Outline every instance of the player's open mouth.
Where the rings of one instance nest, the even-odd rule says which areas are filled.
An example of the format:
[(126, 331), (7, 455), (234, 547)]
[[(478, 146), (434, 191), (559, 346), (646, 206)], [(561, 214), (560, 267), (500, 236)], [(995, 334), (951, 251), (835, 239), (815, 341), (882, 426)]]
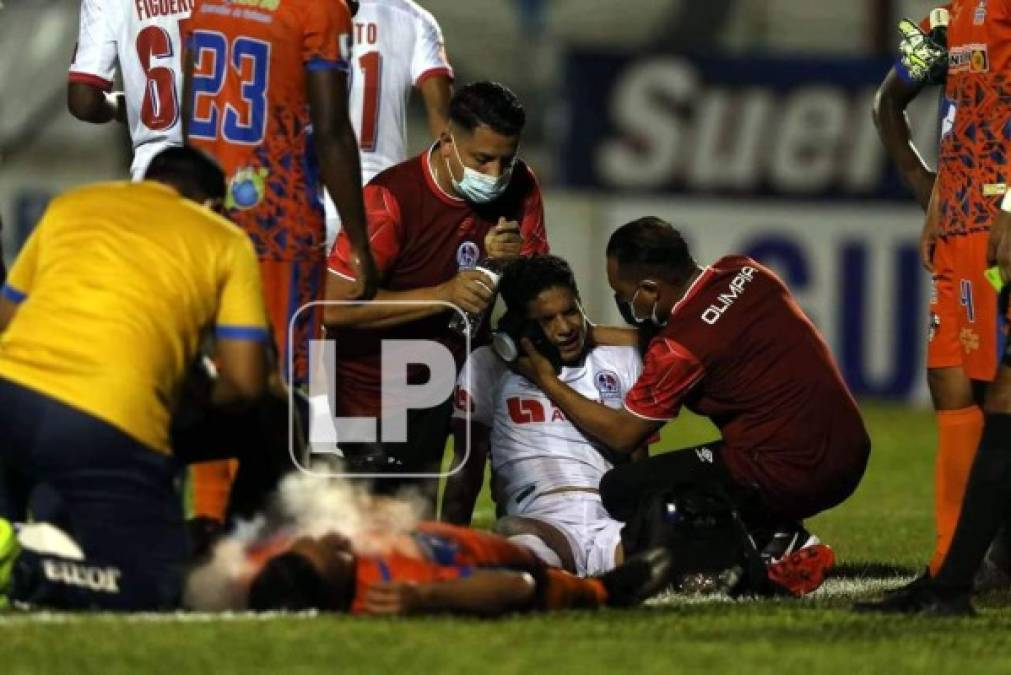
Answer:
[(564, 351), (570, 351), (576, 349), (580, 340), (580, 335), (577, 332), (570, 337), (557, 343), (559, 350)]

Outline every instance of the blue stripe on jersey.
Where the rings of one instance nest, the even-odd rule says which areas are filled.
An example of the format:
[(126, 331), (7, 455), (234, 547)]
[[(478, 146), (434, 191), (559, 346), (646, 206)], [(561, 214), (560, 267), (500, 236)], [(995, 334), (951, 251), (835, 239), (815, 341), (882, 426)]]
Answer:
[(20, 304), (27, 296), (27, 294), (5, 283), (0, 291), (0, 295), (1, 295), (8, 300), (16, 304)]
[(343, 60), (335, 61), (319, 58), (314, 58), (307, 62), (306, 63), (306, 68), (311, 71), (326, 70), (338, 70), (346, 73), (349, 70), (347, 62)]
[(268, 339), (268, 334), (266, 329), (262, 327), (226, 325), (218, 325), (215, 330), (215, 334), (218, 339), (265, 341)]
[(377, 562), (383, 581), (387, 582), (391, 581), (392, 576), (389, 568), (385, 562), (379, 559)]

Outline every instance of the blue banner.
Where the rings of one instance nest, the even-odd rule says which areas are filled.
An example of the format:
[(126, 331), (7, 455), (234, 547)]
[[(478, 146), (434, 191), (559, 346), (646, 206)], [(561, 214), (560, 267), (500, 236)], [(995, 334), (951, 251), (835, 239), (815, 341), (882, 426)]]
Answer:
[[(879, 59), (832, 59), (601, 54), (576, 51), (569, 54), (563, 96), (567, 121), (560, 162), (564, 184), (576, 188), (611, 189), (643, 193), (687, 193), (720, 196), (766, 196), (826, 199), (909, 199), (909, 194), (883, 151), (871, 114), (875, 91), (891, 65)], [(930, 156), (936, 151), (938, 96), (933, 90), (920, 95), (913, 117), (919, 146)]]

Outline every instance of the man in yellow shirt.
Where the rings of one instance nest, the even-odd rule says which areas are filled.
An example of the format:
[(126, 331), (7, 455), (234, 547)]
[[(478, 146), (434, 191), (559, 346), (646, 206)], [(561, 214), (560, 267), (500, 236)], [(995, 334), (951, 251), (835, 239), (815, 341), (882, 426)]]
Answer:
[(185, 378), (204, 338), (213, 333), (218, 376), (212, 400), (223, 405), (258, 398), (264, 389), (267, 327), (256, 257), (249, 236), (207, 207), (220, 204), (226, 190), (222, 171), (213, 161), (192, 148), (169, 148), (154, 158), (143, 183), (103, 183), (70, 191), (54, 200), (16, 259), (0, 296), (0, 519), (24, 521), (30, 490), (43, 483), (57, 494), (70, 536), (79, 543), (88, 563), (46, 560), (23, 551), (14, 570), (15, 591), (20, 576), (39, 588), (20, 598), (58, 606), (148, 610), (177, 604), (188, 549), (177, 479), (179, 466), (169, 447), (169, 423)]

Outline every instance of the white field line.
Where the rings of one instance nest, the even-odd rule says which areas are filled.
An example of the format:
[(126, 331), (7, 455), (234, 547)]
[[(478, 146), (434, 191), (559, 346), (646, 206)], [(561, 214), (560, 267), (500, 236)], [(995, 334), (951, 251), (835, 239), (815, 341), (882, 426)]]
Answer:
[[(289, 613), (277, 612), (256, 614), (239, 612), (217, 613), (179, 612), (122, 614), (110, 613), (72, 613), (41, 611), (35, 612), (0, 614), (0, 626), (12, 626), (27, 624), (52, 624), (57, 625), (98, 622), (115, 623), (155, 623), (264, 622), (279, 619), (312, 619), (318, 615), (314, 612)], [(911, 580), (911, 577), (829, 578), (819, 590), (806, 597), (812, 599), (856, 599), (896, 587)], [(736, 601), (723, 594), (687, 595), (668, 593), (648, 601), (648, 605), (661, 606), (727, 604), (738, 602), (762, 602), (761, 598)]]

